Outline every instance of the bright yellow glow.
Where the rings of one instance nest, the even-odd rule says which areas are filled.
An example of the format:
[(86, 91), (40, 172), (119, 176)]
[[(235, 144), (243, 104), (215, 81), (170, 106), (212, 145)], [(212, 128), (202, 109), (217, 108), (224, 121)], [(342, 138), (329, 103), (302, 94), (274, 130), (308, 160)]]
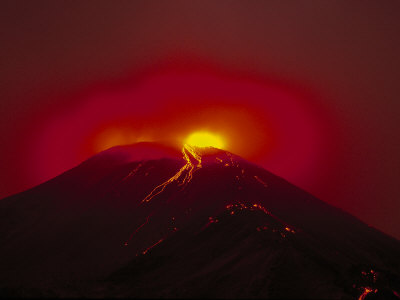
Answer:
[(189, 136), (186, 140), (186, 144), (197, 147), (212, 147), (216, 148), (223, 149), (225, 145), (223, 140), (220, 136), (207, 132), (202, 131), (200, 132), (195, 132), (190, 135)]

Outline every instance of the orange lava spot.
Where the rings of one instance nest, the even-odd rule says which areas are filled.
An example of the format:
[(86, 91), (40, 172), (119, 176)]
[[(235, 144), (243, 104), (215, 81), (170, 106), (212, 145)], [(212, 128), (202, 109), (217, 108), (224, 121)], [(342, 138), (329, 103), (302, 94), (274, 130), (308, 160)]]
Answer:
[(142, 252), (143, 256), (144, 255), (150, 250), (162, 242), (164, 239), (160, 239), (160, 240), (151, 246), (147, 248), (147, 249)]
[(285, 230), (292, 233), (295, 233), (295, 230), (291, 229), (291, 228), (287, 226), (286, 225)]
[(210, 217), (208, 219), (209, 221), (204, 226), (201, 230), (203, 230), (210, 226), (210, 225), (214, 223), (218, 223), (220, 221), (216, 218)]
[(376, 293), (377, 291), (377, 289), (373, 289), (369, 287), (365, 287), (362, 289), (364, 289), (362, 294), (359, 296), (358, 300), (364, 300), (368, 294), (372, 292)]

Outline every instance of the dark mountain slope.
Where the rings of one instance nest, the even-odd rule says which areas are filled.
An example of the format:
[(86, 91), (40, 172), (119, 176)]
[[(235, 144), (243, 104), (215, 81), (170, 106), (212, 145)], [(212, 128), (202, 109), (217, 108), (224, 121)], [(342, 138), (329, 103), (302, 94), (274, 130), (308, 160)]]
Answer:
[(183, 148), (184, 160), (172, 150), (151, 144), (141, 144), (130, 147), (111, 149), (94, 157), (75, 168), (33, 189), (0, 201), (0, 279), (3, 295), (31, 296), (146, 297), (245, 297), (352, 299), (364, 294), (370, 298), (382, 295), (395, 298), (399, 290), (400, 242), (366, 225), (350, 215), (329, 205), (263, 169), (227, 152), (215, 149), (203, 149)]

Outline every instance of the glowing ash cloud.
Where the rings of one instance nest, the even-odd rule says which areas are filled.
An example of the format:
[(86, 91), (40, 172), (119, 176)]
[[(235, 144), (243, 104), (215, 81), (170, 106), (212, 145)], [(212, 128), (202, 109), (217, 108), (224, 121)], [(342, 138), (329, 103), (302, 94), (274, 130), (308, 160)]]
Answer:
[(33, 184), (49, 179), (70, 168), (98, 152), (116, 145), (148, 141), (164, 143), (180, 149), (190, 135), (188, 144), (200, 146), (212, 146), (230, 151), (258, 164), (302, 187), (310, 187), (320, 177), (322, 167), (329, 161), (325, 146), (326, 141), (332, 138), (325, 128), (324, 114), (316, 110), (307, 96), (271, 82), (207, 70), (198, 71), (167, 68), (141, 74), (125, 82), (107, 86), (103, 84), (86, 92), (69, 111), (65, 110), (60, 114), (43, 119), (41, 128), (32, 138), (31, 144), (33, 149), (29, 173)]

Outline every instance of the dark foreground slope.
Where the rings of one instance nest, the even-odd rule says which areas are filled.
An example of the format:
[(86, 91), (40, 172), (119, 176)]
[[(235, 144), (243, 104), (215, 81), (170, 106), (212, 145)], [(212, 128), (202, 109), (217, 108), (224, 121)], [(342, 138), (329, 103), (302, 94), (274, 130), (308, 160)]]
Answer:
[[(364, 295), (366, 299), (396, 299), (399, 292), (400, 262), (400, 243), (363, 223), (346, 213), (328, 205), (267, 171), (227, 152), (211, 150), (202, 153), (201, 167), (197, 166), (198, 160), (188, 152), (187, 162), (171, 151), (160, 149), (153, 145), (137, 145), (130, 148), (114, 149), (96, 156), (77, 167), (33, 189), (0, 201), (0, 296), (121, 297), (240, 297), (353, 299)], [(145, 153), (154, 155), (138, 155), (138, 146)]]

